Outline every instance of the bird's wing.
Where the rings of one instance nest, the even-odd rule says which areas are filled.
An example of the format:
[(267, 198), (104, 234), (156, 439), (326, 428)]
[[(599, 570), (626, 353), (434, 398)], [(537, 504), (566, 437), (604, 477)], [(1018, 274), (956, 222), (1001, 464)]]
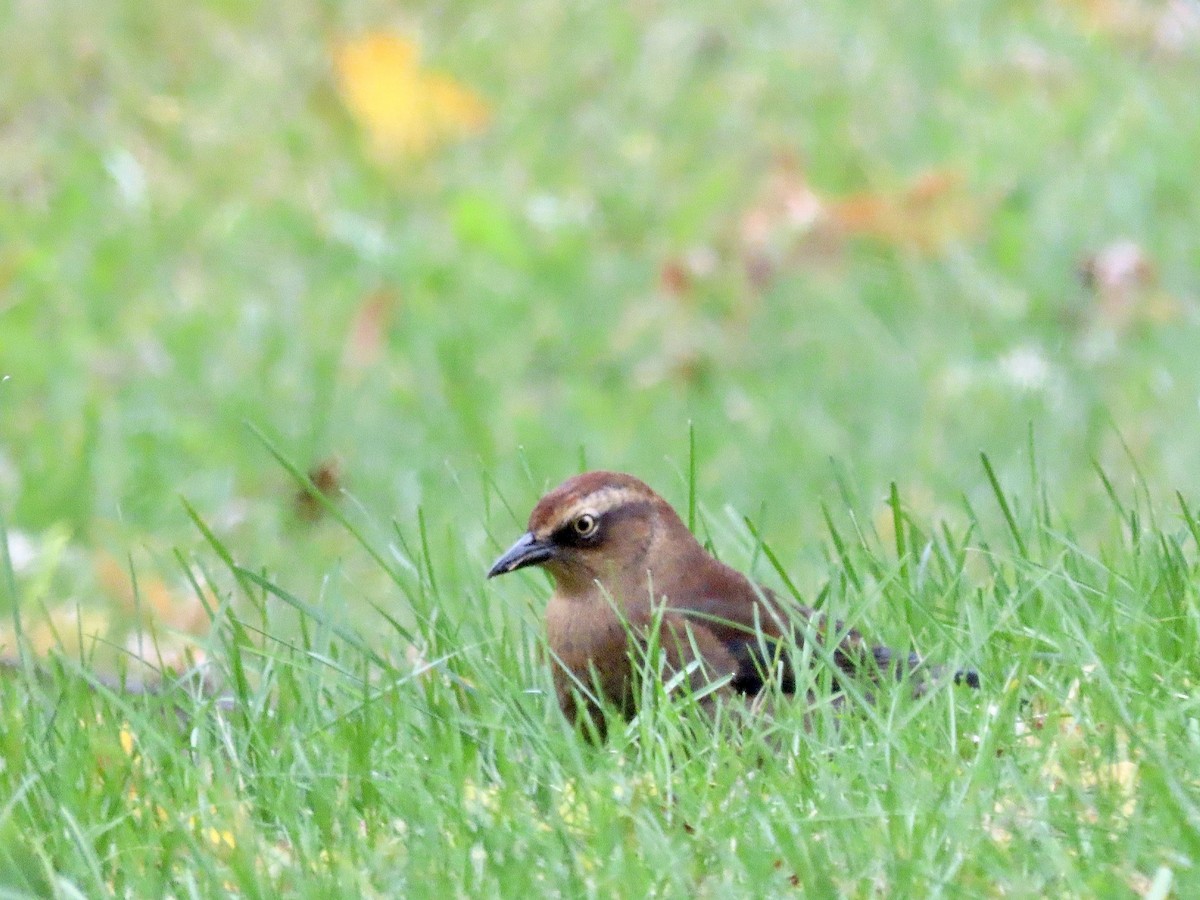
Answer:
[[(830, 648), (831, 659), (841, 673), (878, 682), (881, 678), (897, 679), (917, 672), (918, 688), (928, 679), (939, 680), (943, 673), (939, 667), (926, 666), (919, 655), (871, 643), (857, 630), (810, 607), (783, 601), (771, 589), (755, 585), (734, 569), (710, 559), (710, 566), (684, 567), (685, 574), (667, 595), (668, 605), (695, 625), (700, 624), (723, 646), (736, 665), (733, 687), (750, 694), (761, 690), (768, 673), (777, 673), (784, 693), (794, 692), (796, 680), (792, 647), (802, 648), (810, 638)], [(954, 674), (954, 680), (977, 688), (980, 679), (974, 671), (962, 671)]]
[(744, 693), (757, 693), (763, 686), (766, 673), (781, 668), (783, 691), (790, 692), (795, 688), (791, 661), (782, 650), (780, 636), (796, 627), (799, 619), (806, 619), (812, 615), (811, 609), (784, 610), (772, 592), (758, 588), (738, 572), (722, 565), (718, 568), (710, 565), (694, 583), (683, 583), (667, 596), (669, 605), (697, 631), (702, 630), (721, 646), (734, 666), (733, 687)]
[[(727, 594), (707, 594), (688, 597), (685, 604), (671, 604), (690, 620), (701, 624), (722, 644), (737, 666), (733, 686), (744, 693), (761, 691), (768, 673), (775, 672), (785, 694), (795, 690), (795, 673), (792, 647), (801, 648), (811, 639), (827, 645), (832, 642), (832, 660), (840, 672), (876, 680), (882, 675), (899, 677), (918, 668), (922, 662), (918, 654), (898, 652), (886, 646), (869, 644), (860, 632), (809, 607), (783, 603), (769, 588), (751, 588), (751, 595), (735, 583)], [(791, 641), (782, 639), (790, 632)]]

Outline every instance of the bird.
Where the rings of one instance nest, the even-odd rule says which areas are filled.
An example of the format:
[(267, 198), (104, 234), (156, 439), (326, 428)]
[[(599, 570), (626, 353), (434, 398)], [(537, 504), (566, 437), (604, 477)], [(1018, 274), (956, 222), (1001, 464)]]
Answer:
[[(782, 602), (775, 593), (713, 557), (692, 534), (672, 506), (639, 478), (619, 472), (589, 471), (570, 478), (538, 500), (529, 517), (526, 531), (487, 571), (488, 579), (536, 565), (549, 572), (556, 586), (544, 613), (557, 704), (568, 721), (577, 725), (590, 721), (594, 734), (604, 738), (607, 705), (628, 721), (637, 713), (639, 660), (656, 641), (662, 657), (662, 677), (684, 677), (694, 694), (710, 707), (721, 697), (759, 697), (776, 672), (782, 694), (796, 692), (796, 664), (789, 653), (809, 640), (836, 640), (829, 655), (836, 668), (835, 678), (864, 675), (872, 679), (913, 673), (919, 692), (921, 677), (940, 678), (940, 669), (924, 666), (920, 657), (869, 644), (858, 631), (827, 619), (813, 608)], [(953, 680), (978, 689), (981, 680), (974, 670), (961, 670)]]

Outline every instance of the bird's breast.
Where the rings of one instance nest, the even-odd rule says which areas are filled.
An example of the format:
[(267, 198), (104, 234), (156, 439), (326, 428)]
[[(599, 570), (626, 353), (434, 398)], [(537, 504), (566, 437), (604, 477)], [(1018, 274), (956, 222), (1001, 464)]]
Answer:
[(568, 719), (574, 719), (576, 714), (575, 693), (597, 690), (607, 700), (623, 710), (630, 709), (631, 667), (626, 626), (607, 602), (600, 598), (583, 599), (556, 595), (550, 601), (546, 612), (548, 644), (553, 657), (552, 672), (560, 706)]
[(627, 635), (625, 627), (609, 604), (556, 595), (551, 599), (546, 612), (548, 644), (564, 665), (571, 669), (586, 668), (589, 663), (600, 668), (627, 660)]

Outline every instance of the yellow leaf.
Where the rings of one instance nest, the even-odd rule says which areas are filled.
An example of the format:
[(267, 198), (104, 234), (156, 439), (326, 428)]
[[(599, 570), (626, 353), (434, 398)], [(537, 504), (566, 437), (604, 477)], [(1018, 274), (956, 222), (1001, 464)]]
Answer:
[(391, 34), (369, 34), (360, 38), (339, 43), (331, 52), (342, 100), (361, 128), (366, 132), (372, 151), (385, 160), (425, 153), (441, 143), (476, 133), (486, 125), (489, 111), (486, 104), (479, 96), (447, 75), (420, 68), (418, 49), (407, 39)]
[[(53, 650), (58, 650), (69, 656), (76, 656), (92, 649), (91, 644), (97, 637), (108, 633), (111, 626), (108, 616), (98, 611), (72, 607), (50, 609), (47, 615), (24, 623), (24, 637), (27, 646), (39, 657), (47, 655)], [(17, 644), (17, 635), (0, 625), (0, 656), (13, 655)]]

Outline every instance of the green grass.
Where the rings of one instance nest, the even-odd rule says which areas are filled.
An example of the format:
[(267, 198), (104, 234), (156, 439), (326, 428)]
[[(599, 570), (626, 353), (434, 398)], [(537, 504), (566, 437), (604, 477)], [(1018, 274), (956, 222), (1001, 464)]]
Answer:
[[(311, 605), (233, 563), (236, 604), (215, 612), (210, 648), (235, 702), (219, 710), (211, 697), (172, 690), (162, 697), (132, 697), (90, 684), (88, 668), (64, 661), (41, 679), (16, 673), (3, 681), (8, 885), (35, 893), (239, 893), (262, 895), (518, 893), (775, 894), (798, 884), (813, 893), (1091, 894), (1143, 890), (1161, 869), (1183, 896), (1197, 883), (1191, 861), (1200, 841), (1200, 795), (1194, 782), (1200, 630), (1195, 515), (1180, 509), (1188, 527), (1157, 530), (1114, 496), (1111, 534), (1089, 553), (1052, 513), (1013, 511), (1012, 528), (979, 526), (967, 537), (898, 513), (911, 552), (899, 559), (870, 532), (854, 536), (845, 522), (822, 584), (823, 603), (860, 623), (888, 621), (887, 637), (905, 644), (916, 634), (934, 657), (979, 666), (985, 681), (980, 693), (945, 687), (914, 701), (903, 687), (883, 692), (872, 706), (853, 690), (846, 711), (779, 702), (776, 716), (709, 724), (688, 712), (686, 701), (651, 691), (639, 718), (596, 748), (569, 731), (555, 709), (523, 605), (541, 578), (515, 578), (490, 602), (470, 569), (394, 580), (394, 592), (417, 619), (412, 627), (380, 619), (372, 640), (342, 629), (336, 587)], [(280, 604), (302, 608), (297, 637), (281, 639), (270, 624)], [(719, 541), (727, 556), (747, 565), (756, 546), (745, 530), (729, 526), (742, 540)], [(420, 648), (390, 663), (370, 646)], [(819, 697), (829, 682), (819, 663), (811, 676)]]
[[(790, 892), (793, 875), (809, 893), (1118, 894), (1171, 878), (1180, 897), (1195, 889), (1200, 812), (1196, 759), (1198, 342), (1195, 166), (1200, 37), (1164, 44), (1164, 11), (1153, 4), (899, 3), (592, 6), (567, 12), (558, 4), (305, 4), (5, 4), (0, 20), (0, 516), (8, 533), (0, 653), (42, 662), (0, 677), (0, 868), (13, 892), (147, 895), (522, 892), (735, 895)], [(583, 744), (558, 721), (538, 643), (545, 579), (481, 580), (542, 491), (585, 466), (633, 471), (664, 493), (722, 558), (779, 587), (784, 581), (873, 636), (982, 670), (982, 692), (940, 691), (916, 703), (899, 691), (839, 718), (785, 707), (778, 719), (714, 737), (666, 701), (599, 750)], [(493, 109), (486, 132), (398, 166), (377, 165), (339, 101), (327, 51), (332, 41), (376, 28), (419, 36), (427, 62), (481, 92)], [(747, 217), (780, 207), (780, 181), (796, 171), (827, 206), (857, 196), (901, 210), (899, 230), (875, 236), (776, 220), (764, 246), (746, 242)], [(208, 696), (124, 697), (89, 679), (130, 668), (199, 649), (238, 702), (222, 715)], [(1153, 273), (1113, 295), (1082, 282), (1080, 264), (1121, 238), (1138, 245)], [(336, 514), (306, 523), (293, 510), (296, 471), (339, 457), (346, 491)], [(377, 359), (354, 359), (348, 335), (373, 296), (391, 304)], [(923, 207), (912, 191), (930, 171), (950, 185)]]

